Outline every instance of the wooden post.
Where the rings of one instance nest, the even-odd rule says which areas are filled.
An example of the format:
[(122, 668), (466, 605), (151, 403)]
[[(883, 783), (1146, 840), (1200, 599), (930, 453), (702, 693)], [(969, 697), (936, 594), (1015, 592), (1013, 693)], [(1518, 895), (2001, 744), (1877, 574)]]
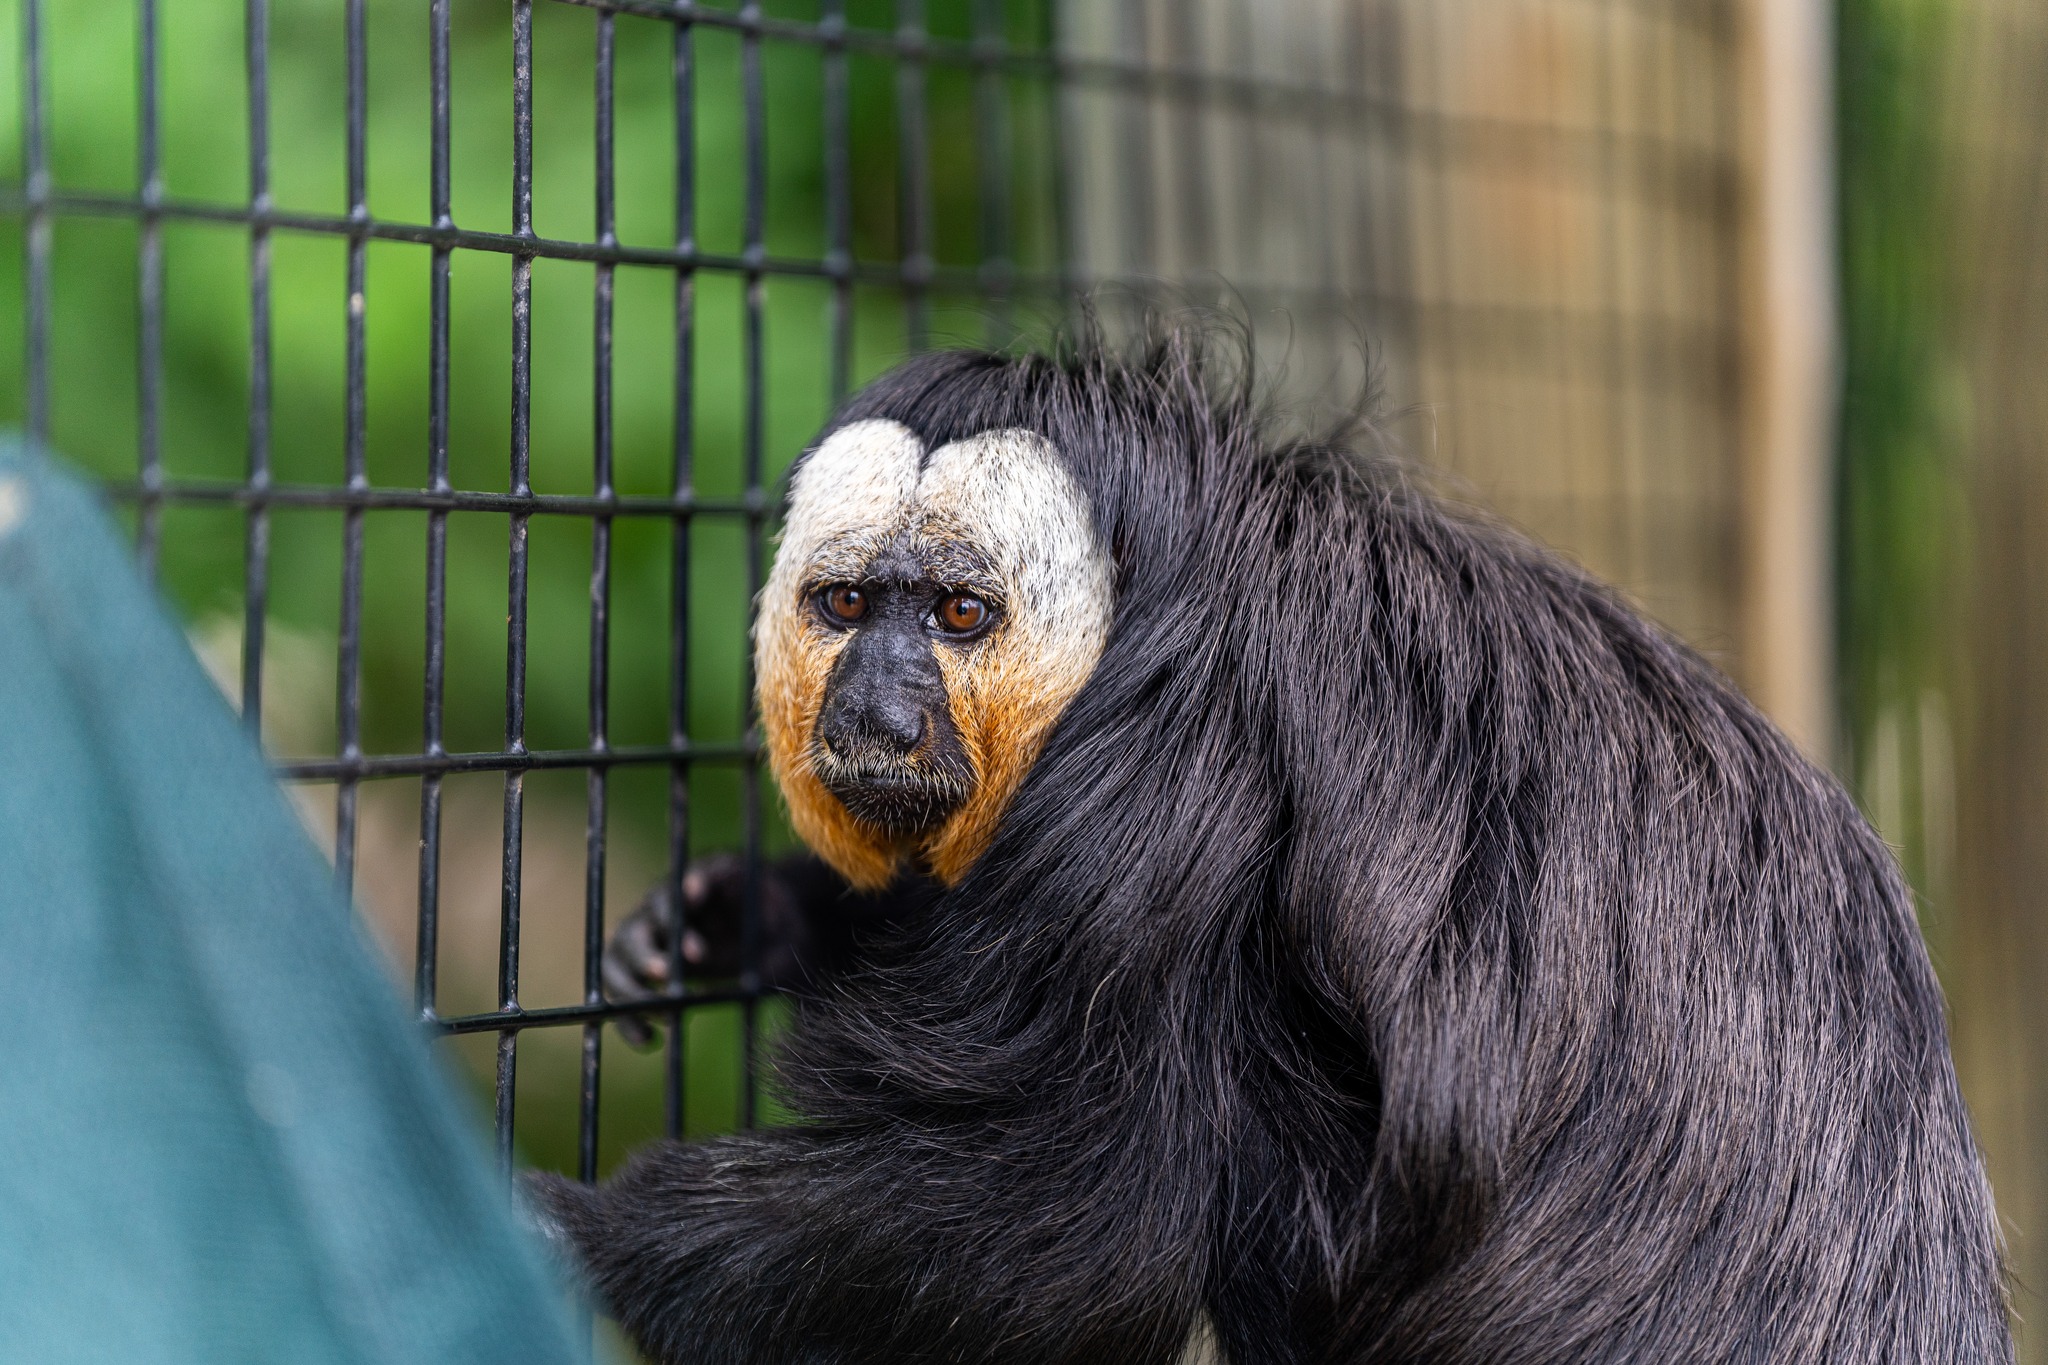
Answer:
[(1833, 455), (1838, 397), (1831, 5), (1825, 0), (1740, 0), (1743, 318), (1741, 679), (1752, 697), (1811, 757), (1827, 763), (1836, 749), (1833, 683)]

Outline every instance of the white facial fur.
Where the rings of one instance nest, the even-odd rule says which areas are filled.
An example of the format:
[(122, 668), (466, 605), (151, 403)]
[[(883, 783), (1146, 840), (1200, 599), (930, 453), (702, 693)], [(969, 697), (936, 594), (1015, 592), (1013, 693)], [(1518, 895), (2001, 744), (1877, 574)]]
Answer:
[(1043, 663), (1091, 671), (1107, 631), (1111, 606), (1111, 571), (1082, 493), (1043, 437), (1021, 429), (990, 432), (941, 447), (925, 459), (921, 441), (894, 421), (864, 421), (840, 429), (818, 448), (797, 474), (781, 544), (767, 588), (770, 607), (794, 605), (807, 587), (830, 577), (857, 575), (876, 551), (905, 533), (972, 544), (995, 568), (1010, 631), (1027, 638)]
[[(1029, 771), (1051, 726), (1093, 671), (1107, 638), (1113, 604), (1111, 568), (1083, 494), (1044, 438), (1024, 430), (991, 431), (926, 453), (915, 433), (891, 421), (848, 424), (822, 443), (797, 473), (781, 544), (761, 602), (756, 641), (757, 678), (770, 759), (798, 833), (856, 886), (884, 886), (905, 858), (914, 858), (946, 883), (957, 881), (986, 848), (1013, 793)], [(954, 726), (973, 775), (971, 795), (941, 826), (905, 840), (857, 821), (821, 782), (811, 737), (835, 659), (851, 633), (827, 627), (806, 602), (810, 593), (827, 584), (860, 580), (883, 550), (937, 559), (937, 572), (966, 571), (973, 579), (944, 585), (977, 590), (993, 600), (999, 613), (991, 629), (967, 643), (934, 646)]]

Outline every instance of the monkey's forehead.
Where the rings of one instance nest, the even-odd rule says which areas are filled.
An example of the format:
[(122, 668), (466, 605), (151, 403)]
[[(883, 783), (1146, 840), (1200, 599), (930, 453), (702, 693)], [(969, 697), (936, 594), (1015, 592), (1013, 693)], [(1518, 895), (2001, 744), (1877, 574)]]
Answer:
[(856, 569), (859, 562), (908, 533), (930, 542), (968, 547), (1005, 579), (1015, 581), (1100, 560), (1101, 555), (1088, 502), (1049, 441), (1022, 428), (988, 431), (928, 451), (912, 430), (891, 420), (868, 420), (849, 424), (832, 433), (801, 465), (794, 476), (778, 564)]

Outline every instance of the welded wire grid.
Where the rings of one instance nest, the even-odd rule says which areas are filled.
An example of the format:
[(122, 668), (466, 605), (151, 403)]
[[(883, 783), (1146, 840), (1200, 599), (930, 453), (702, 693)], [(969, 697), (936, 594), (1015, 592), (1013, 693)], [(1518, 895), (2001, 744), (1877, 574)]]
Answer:
[(1069, 267), (1077, 276), (1227, 280), (1248, 307), (1268, 361), (1284, 358), (1296, 397), (1342, 402), (1360, 383), (1359, 338), (1370, 341), (1394, 434), (1450, 477), (1450, 488), (1502, 511), (1635, 593), (1659, 616), (1731, 665), (1739, 607), (1740, 245), (1739, 4), (1728, 0), (1127, 0), (1065, 8), (1062, 48), (1071, 69), (1118, 77), (1080, 82), (1068, 94)]
[[(611, 774), (625, 764), (669, 768), (669, 892), (677, 906), (690, 849), (689, 768), (698, 763), (738, 767), (747, 886), (739, 981), (729, 990), (686, 989), (678, 932), (667, 1015), (666, 1129), (682, 1132), (685, 1095), (683, 1013), (701, 1005), (738, 1002), (744, 1011), (740, 1123), (755, 1123), (762, 799), (759, 742), (751, 721), (738, 744), (703, 744), (688, 733), (692, 523), (723, 518), (745, 527), (745, 590), (750, 601), (764, 578), (764, 537), (773, 506), (763, 463), (763, 292), (772, 276), (820, 277), (830, 284), (830, 391), (843, 396), (850, 383), (855, 284), (898, 290), (912, 347), (928, 343), (932, 286), (987, 299), (995, 331), (1017, 283), (1006, 250), (1008, 176), (1003, 72), (1020, 65), (1047, 77), (1051, 68), (1004, 46), (1002, 5), (978, 0), (971, 44), (927, 37), (918, 0), (901, 0), (889, 32), (849, 27), (840, 0), (825, 0), (815, 21), (771, 20), (753, 3), (732, 11), (688, 3), (595, 4), (595, 233), (590, 240), (545, 239), (534, 230), (534, 3), (514, 0), (505, 9), (513, 40), (512, 230), (502, 233), (458, 227), (451, 206), (451, 0), (430, 3), (431, 221), (374, 218), (366, 198), (368, 50), (363, 0), (339, 0), (346, 36), (346, 214), (282, 210), (270, 197), (270, 3), (246, 0), (247, 202), (230, 205), (166, 197), (160, 163), (158, 0), (138, 0), (138, 175), (133, 196), (65, 190), (48, 175), (42, 0), (21, 0), (22, 180), (5, 198), (24, 225), (25, 329), (23, 424), (35, 440), (50, 435), (52, 223), (63, 217), (133, 218), (138, 232), (138, 447), (135, 477), (111, 490), (134, 505), (143, 564), (155, 565), (166, 505), (227, 504), (243, 511), (241, 709), (248, 727), (261, 731), (274, 509), (328, 509), (343, 519), (334, 755), (278, 762), (283, 780), (334, 785), (336, 877), (345, 891), (354, 883), (359, 787), (368, 780), (408, 777), (420, 780), (418, 919), (413, 995), (420, 1017), (441, 1034), (496, 1034), (495, 1121), (499, 1158), (511, 1167), (520, 1035), (530, 1028), (582, 1029), (578, 1164), (583, 1179), (597, 1176), (602, 1024), (644, 1008), (606, 1001), (599, 972), (606, 931), (608, 797)], [(162, 462), (164, 222), (198, 220), (245, 228), (248, 242), (247, 466), (241, 480), (169, 479)], [(280, 483), (272, 478), (272, 258), (280, 233), (336, 236), (347, 246), (344, 475), (337, 484)], [(417, 244), (430, 249), (428, 479), (424, 489), (373, 486), (364, 460), (366, 251), (373, 240)], [(391, 510), (426, 514), (424, 743), (417, 753), (365, 753), (359, 740), (365, 516)], [(525, 778), (551, 768), (587, 773), (583, 999), (575, 1005), (529, 1009), (520, 997)], [(532, 275), (536, 259), (594, 264), (593, 484), (589, 495), (538, 494), (531, 485)], [(443, 1015), (437, 992), (443, 779), (466, 772), (503, 774), (501, 897), (496, 1008)], [(511, 416), (507, 490), (457, 488), (449, 466), (451, 262), (459, 251), (511, 257)], [(530, 749), (526, 731), (530, 524), (536, 516), (590, 520), (588, 742), (579, 749)], [(445, 747), (448, 519), (467, 512), (501, 513), (509, 520), (503, 746), (455, 753)], [(624, 496), (614, 488), (612, 398), (614, 275), (621, 264), (673, 271), (675, 448), (668, 496)], [(611, 532), (619, 517), (667, 521), (673, 537), (668, 741), (626, 748), (609, 741)], [(771, 42), (822, 48), (828, 250), (818, 259), (771, 259), (764, 245), (765, 117), (761, 48)], [(614, 54), (619, 23), (656, 22), (672, 29), (674, 236), (668, 247), (623, 246), (615, 232)], [(712, 271), (744, 282), (742, 496), (719, 502), (693, 490), (692, 410), (696, 280)], [(923, 70), (944, 62), (976, 72), (983, 258), (972, 270), (941, 270), (932, 261)], [(855, 261), (852, 245), (847, 54), (879, 55), (896, 61), (903, 225), (899, 260)], [(706, 27), (739, 34), (744, 128), (742, 250), (720, 255), (696, 243), (696, 33)]]
[[(1433, 403), (1459, 438), (1432, 452), (1711, 642), (1727, 627), (1733, 509), (1733, 149), (1729, 15), (1715, 0), (1558, 0), (1507, 7), (1414, 0), (1129, 0), (1064, 7), (1043, 42), (1019, 44), (1016, 0), (968, 0), (969, 35), (933, 36), (922, 0), (898, 0), (879, 27), (850, 22), (845, 0), (821, 0), (803, 17), (671, 0), (539, 0), (592, 11), (594, 231), (588, 238), (545, 237), (534, 229), (535, 0), (506, 0), (512, 55), (511, 230), (460, 227), (451, 193), (451, 0), (429, 3), (430, 214), (425, 222), (372, 214), (366, 172), (370, 76), (364, 0), (335, 0), (345, 39), (345, 212), (287, 210), (270, 196), (270, 0), (244, 0), (248, 195), (234, 204), (165, 193), (158, 0), (137, 0), (135, 190), (124, 194), (52, 183), (43, 30), (47, 0), (19, 0), (20, 183), (0, 190), (0, 207), (21, 223), (24, 337), (21, 420), (36, 439), (51, 432), (52, 226), (58, 219), (114, 219), (136, 227), (136, 463), (112, 491), (134, 510), (143, 564), (157, 563), (166, 508), (238, 508), (242, 523), (240, 696), (248, 726), (261, 728), (275, 514), (317, 509), (342, 520), (333, 754), (278, 762), (287, 782), (332, 785), (336, 877), (353, 886), (364, 783), (418, 781), (416, 1009), (439, 1034), (494, 1036), (497, 1151), (510, 1168), (521, 1035), (535, 1028), (581, 1029), (576, 1168), (596, 1177), (603, 1024), (638, 1008), (605, 1000), (599, 973), (609, 898), (629, 904), (642, 888), (607, 886), (613, 779), (625, 768), (667, 770), (667, 887), (675, 905), (692, 848), (691, 771), (709, 764), (737, 770), (746, 883), (739, 980), (714, 990), (685, 985), (679, 933), (665, 1000), (665, 1128), (684, 1130), (686, 1012), (736, 1003), (743, 1017), (739, 1122), (756, 1122), (763, 791), (751, 704), (737, 742), (691, 735), (692, 530), (707, 523), (740, 527), (746, 595), (760, 588), (773, 503), (764, 430), (772, 349), (763, 302), (773, 280), (823, 285), (829, 394), (855, 383), (856, 312), (900, 308), (904, 345), (933, 343), (935, 297), (974, 301), (990, 341), (1100, 281), (1235, 288), (1263, 333), (1286, 332), (1296, 376), (1342, 384), (1359, 333), (1375, 341), (1394, 403)], [(165, 225), (191, 222), (247, 233), (247, 464), (241, 479), (174, 478), (165, 470)], [(281, 482), (272, 475), (272, 258), (284, 235), (338, 240), (347, 249), (341, 479)], [(426, 486), (375, 484), (365, 443), (367, 255), (378, 242), (427, 252)], [(424, 684), (417, 751), (366, 752), (362, 722), (366, 521), (387, 512), (424, 516)], [(527, 776), (558, 769), (586, 774), (580, 1001), (534, 1008), (520, 999)], [(497, 986), (493, 1008), (444, 1014), (439, 983), (445, 781), (472, 773), (503, 775)], [(450, 464), (452, 266), (469, 253), (510, 259), (511, 419), (505, 489), (458, 486)], [(585, 262), (594, 270), (590, 492), (540, 492), (532, 485), (535, 262)], [(529, 638), (530, 530), (536, 518), (589, 523), (587, 732), (580, 748), (529, 745), (528, 650), (572, 643)], [(456, 751), (447, 745), (450, 519), (480, 513), (507, 519), (502, 744)], [(673, 437), (666, 494), (622, 493), (615, 482), (614, 318), (621, 267), (672, 275)], [(613, 532), (626, 520), (667, 526), (669, 547), (667, 735), (658, 743), (613, 743)], [(768, 114), (763, 52), (782, 44), (820, 54), (823, 250), (798, 257), (767, 250)], [(740, 282), (739, 495), (700, 495), (693, 412), (702, 283)], [(850, 61), (892, 67), (897, 197), (893, 255), (857, 251)], [(972, 86), (973, 260), (941, 261), (934, 234), (935, 179), (929, 83), (963, 73)], [(668, 28), (674, 129), (667, 146), (620, 148), (614, 121), (619, 30), (630, 23)], [(701, 164), (698, 38), (706, 30), (737, 36), (739, 164)], [(623, 242), (616, 228), (621, 156), (674, 159), (673, 237), (664, 246)], [(1027, 269), (1017, 256), (1020, 164), (1045, 167), (1058, 251)], [(698, 187), (706, 174), (741, 179), (740, 249), (714, 252), (700, 243)]]

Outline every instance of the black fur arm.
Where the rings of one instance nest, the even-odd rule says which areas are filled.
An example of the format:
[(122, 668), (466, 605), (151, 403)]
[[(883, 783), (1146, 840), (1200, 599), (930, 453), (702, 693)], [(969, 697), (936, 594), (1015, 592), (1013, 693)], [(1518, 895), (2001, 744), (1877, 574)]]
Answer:
[(600, 1190), (550, 1178), (543, 1194), (581, 1253), (598, 1297), (656, 1360), (697, 1365), (906, 1361), (1163, 1362), (1173, 1359), (1195, 1317), (1191, 1267), (1151, 1246), (1147, 1230), (1129, 1221), (1171, 1206), (1171, 1195), (1130, 1190), (1094, 1209), (1070, 1204), (1060, 1227), (999, 1212), (1003, 1174), (983, 1157), (934, 1145), (910, 1155), (901, 1145), (797, 1129), (649, 1149)]
[(970, 945), (951, 932), (952, 944), (874, 969), (808, 1005), (781, 1070), (810, 1126), (646, 1150), (600, 1190), (545, 1176), (535, 1189), (578, 1252), (595, 1293), (657, 1360), (697, 1365), (903, 1361), (1170, 1362), (1186, 1339), (1200, 1304), (1220, 1170), (1214, 1100), (1201, 1097), (1197, 1082), (1229, 1071), (1191, 1063), (1203, 1045), (1143, 998), (1146, 979), (1030, 971), (999, 943)]

